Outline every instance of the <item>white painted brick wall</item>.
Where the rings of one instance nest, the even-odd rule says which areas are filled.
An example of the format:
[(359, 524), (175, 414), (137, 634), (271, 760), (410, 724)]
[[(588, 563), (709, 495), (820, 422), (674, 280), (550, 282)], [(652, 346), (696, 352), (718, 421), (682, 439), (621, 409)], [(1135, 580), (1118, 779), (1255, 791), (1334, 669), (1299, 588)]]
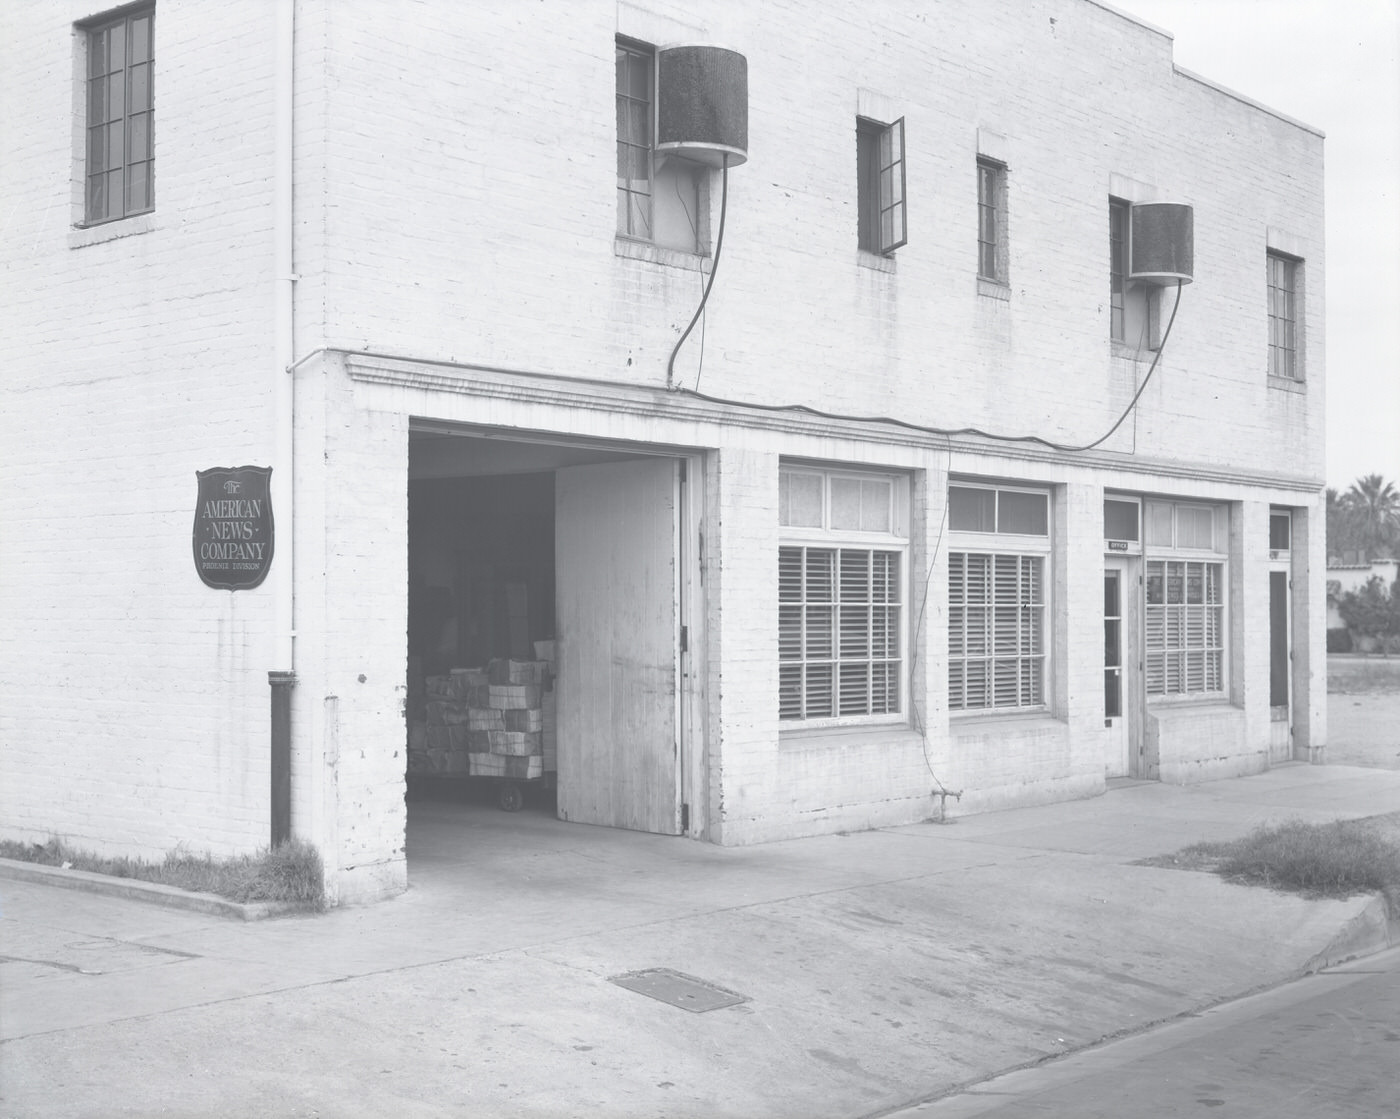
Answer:
[(75, 20), (96, 14), (78, 3), (7, 5), (2, 17), (11, 58), (0, 77), (0, 101), (10, 106), (0, 187), (5, 204), (1, 403), (4, 453), (0, 489), (0, 612), (7, 632), (0, 650), (0, 832), (19, 838), (59, 834), (82, 847), (155, 857), (179, 843), (228, 854), (268, 841), (268, 592), (211, 591), (195, 576), (190, 543), (198, 468), (268, 462), (272, 447), (266, 369), (270, 360), (268, 262), (271, 58), (261, 30), (270, 2), (217, 6), (162, 0), (156, 22), (156, 213), (84, 235), (72, 232)]
[[(948, 733), (944, 649), (946, 574), (935, 564), (921, 649), (930, 746), (906, 731), (824, 747), (780, 741), (774, 708), (778, 456), (876, 461), (920, 473), (929, 503), (915, 530), (915, 563), (934, 551), (946, 482), (942, 449), (587, 415), (427, 390), (366, 404), (334, 359), (309, 359), (299, 372), (294, 826), (320, 843), (346, 901), (403, 885), (401, 716), (408, 414), (718, 447), (710, 509), (710, 826), (723, 843), (915, 819), (932, 808), (930, 775), (968, 793), (955, 811), (1095, 791), (1101, 755), (1098, 502), (1104, 485), (1245, 503), (1250, 534), (1268, 502), (1318, 507), (1305, 488), (1267, 477), (1320, 478), (1323, 460), (1321, 138), (1171, 69), (1169, 39), (1085, 0), (961, 0), (907, 7), (654, 1), (630, 20), (693, 25), (750, 60), (750, 162), (732, 172), (723, 258), (705, 320), (676, 363), (682, 382), (694, 384), (702, 337), (706, 393), (1081, 442), (1107, 429), (1147, 369), (1113, 355), (1107, 339), (1106, 214), (1110, 175), (1127, 176), (1195, 209), (1195, 269), (1167, 350), (1134, 420), (1108, 445), (1143, 463), (1194, 463), (1262, 476), (1259, 488), (958, 451), (954, 471), (1062, 485), (1055, 719), (989, 734), (983, 724)], [(272, 0), (160, 0), (157, 16), (156, 213), (119, 239), (72, 235), (73, 21), (95, 13), (79, 3), (9, 6), (0, 15), (13, 58), (0, 76), (0, 101), (13, 106), (0, 174), (4, 219), (0, 608), (9, 629), (0, 657), (0, 834), (39, 837), (55, 831), (88, 846), (155, 855), (188, 838), (221, 854), (265, 843), (270, 591), (212, 592), (195, 579), (189, 552), (195, 469), (272, 461), (271, 336)], [(297, 4), (297, 356), (328, 346), (663, 386), (667, 357), (698, 301), (703, 274), (616, 254), (613, 0), (561, 0), (509, 5), (303, 0)], [(881, 95), (907, 119), (910, 241), (887, 273), (861, 265), (855, 249), (854, 117), (860, 88)], [(1266, 383), (1264, 252), (1269, 227), (1294, 235), (1306, 256), (1305, 393), (1272, 390)], [(1009, 164), (1010, 300), (977, 294), (974, 160), (979, 127), (1003, 135)], [(1256, 542), (1240, 537), (1241, 686), (1268, 682)], [(1309, 539), (1309, 662), (1322, 672), (1321, 541)], [(1320, 684), (1305, 701), (1314, 745), (1326, 741)], [(1251, 738), (1258, 732), (1258, 698), (1242, 700)], [(710, 228), (718, 223), (718, 180), (710, 183)]]
[[(1137, 454), (1314, 474), (1321, 472), (1321, 138), (1172, 70), (1169, 39), (1089, 2), (1061, 0), (1028, 11), (1020, 1), (966, 2), (911, 8), (652, 3), (657, 14), (705, 23), (711, 38), (746, 53), (750, 68), (750, 161), (731, 173), (725, 250), (707, 314), (703, 389), (716, 394), (860, 413), (896, 413), (915, 421), (1086, 441), (1108, 429), (1147, 366), (1110, 357), (1106, 268), (1109, 175), (1126, 175), (1195, 208), (1196, 272), (1137, 422)], [(661, 385), (671, 347), (697, 303), (699, 275), (614, 255), (613, 3), (517, 6), (413, 4), (411, 18), (368, 4), (333, 9), (328, 19), (327, 162), (335, 199), (327, 210), (328, 338), (345, 346)], [(877, 89), (907, 118), (910, 243), (897, 252), (894, 275), (857, 265), (853, 125), (858, 88)], [(1266, 387), (1265, 231), (1270, 225), (1295, 230), (1307, 252), (1307, 393), (1285, 393)], [(1008, 138), (1012, 293), (1006, 304), (976, 294), (976, 129), (987, 126)], [(692, 341), (676, 366), (693, 383), (698, 346)]]

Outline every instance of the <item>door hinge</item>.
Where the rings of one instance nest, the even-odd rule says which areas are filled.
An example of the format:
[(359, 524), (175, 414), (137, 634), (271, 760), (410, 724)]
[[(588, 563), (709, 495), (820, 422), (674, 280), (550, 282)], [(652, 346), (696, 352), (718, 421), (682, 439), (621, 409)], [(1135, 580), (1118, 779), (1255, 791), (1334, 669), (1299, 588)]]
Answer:
[(680, 628), (680, 651), (683, 653), (688, 652), (688, 626), (682, 625)]
[(699, 575), (699, 579), (702, 586), (704, 585), (706, 564), (705, 559), (705, 537), (703, 532), (697, 532), (698, 544), (697, 552)]
[(682, 833), (689, 832), (689, 805), (683, 802), (680, 807), (680, 828)]
[(679, 460), (679, 481), (684, 482), (688, 481), (687, 474), (687, 468), (688, 464), (686, 459), (683, 458)]

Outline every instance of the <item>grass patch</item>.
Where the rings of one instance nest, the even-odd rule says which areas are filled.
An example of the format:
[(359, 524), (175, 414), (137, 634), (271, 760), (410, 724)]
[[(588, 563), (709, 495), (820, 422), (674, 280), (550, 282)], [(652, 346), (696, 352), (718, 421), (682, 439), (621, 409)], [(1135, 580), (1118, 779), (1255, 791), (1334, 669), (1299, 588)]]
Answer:
[(1296, 820), (1259, 827), (1245, 837), (1233, 841), (1194, 844), (1172, 855), (1145, 860), (1144, 864), (1213, 872), (1232, 882), (1262, 886), (1312, 897), (1344, 898), (1360, 893), (1385, 892), (1393, 902), (1400, 902), (1400, 813), (1386, 816), (1319, 824)]
[(126, 857), (104, 857), (73, 848), (53, 837), (44, 844), (0, 840), (0, 857), (156, 883), (195, 892), (209, 893), (238, 902), (289, 902), (317, 912), (325, 909), (323, 864), (316, 848), (300, 840), (290, 840), (273, 849), (262, 848), (257, 854), (218, 859), (208, 854), (196, 855), (177, 847), (157, 863)]

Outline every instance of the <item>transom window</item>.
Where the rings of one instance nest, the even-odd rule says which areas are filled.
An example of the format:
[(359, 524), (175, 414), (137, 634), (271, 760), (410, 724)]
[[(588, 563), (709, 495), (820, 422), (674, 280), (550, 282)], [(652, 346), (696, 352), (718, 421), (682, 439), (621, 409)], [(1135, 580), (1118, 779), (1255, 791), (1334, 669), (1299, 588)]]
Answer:
[(87, 65), (86, 90), (85, 223), (94, 225), (153, 209), (153, 7), (146, 7), (84, 26)]
[(779, 517), (782, 535), (778, 558), (779, 720), (816, 726), (866, 721), (888, 721), (903, 714), (907, 546), (907, 480), (891, 475), (859, 475), (803, 468), (783, 469), (780, 474)]
[(1048, 492), (1007, 487), (958, 484), (949, 487), (949, 707), (953, 712), (1036, 709), (1046, 706), (1048, 644), (1047, 603), (1050, 518)]
[(1224, 639), (1223, 564), (1211, 562), (1150, 560), (1146, 562), (1145, 679), (1148, 696), (1222, 692)]
[(1130, 548), (1122, 550), (1136, 550), (1131, 547), (1139, 542), (1139, 522), (1140, 504), (1138, 500), (1124, 497), (1104, 497), (1104, 535), (1106, 540), (1127, 544)]
[(1146, 544), (1153, 549), (1178, 549), (1223, 551), (1225, 527), (1223, 507), (1197, 504), (1148, 501), (1146, 505)]

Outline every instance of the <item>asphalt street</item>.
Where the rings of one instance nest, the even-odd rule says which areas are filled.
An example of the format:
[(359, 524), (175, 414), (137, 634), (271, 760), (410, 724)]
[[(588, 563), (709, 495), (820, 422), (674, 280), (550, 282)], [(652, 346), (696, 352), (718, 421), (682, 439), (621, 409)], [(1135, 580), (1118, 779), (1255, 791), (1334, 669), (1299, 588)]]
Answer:
[(1170, 1117), (1209, 1115), (1225, 1119), (1352, 1119), (1400, 1116), (1400, 948), (1367, 959), (1312, 975), (1270, 991), (1189, 1016), (1143, 1034), (987, 1081), (966, 1092), (885, 1116), (901, 1119), (1043, 1119), (1051, 1115), (1084, 1119), (1166, 1119)]

